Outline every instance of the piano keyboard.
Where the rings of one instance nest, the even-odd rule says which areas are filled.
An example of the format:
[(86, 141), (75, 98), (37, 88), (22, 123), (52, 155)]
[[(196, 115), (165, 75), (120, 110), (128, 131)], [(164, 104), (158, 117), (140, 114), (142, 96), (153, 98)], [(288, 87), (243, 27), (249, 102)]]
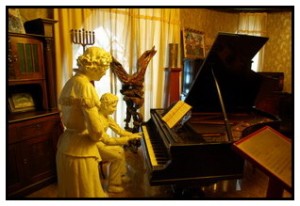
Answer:
[(150, 131), (149, 132), (146, 126), (142, 126), (142, 131), (144, 135), (144, 138), (146, 147), (150, 161), (152, 167), (157, 167), (165, 165), (168, 161), (169, 159), (167, 153), (166, 148), (164, 148), (164, 145), (162, 141), (158, 141), (161, 139), (155, 139), (153, 138), (158, 136), (156, 135), (152, 135)]
[(150, 160), (152, 166), (158, 166), (157, 160), (156, 160), (153, 148), (151, 143), (150, 140), (147, 128), (145, 127), (147, 126), (142, 126), (142, 131), (144, 135), (145, 142), (147, 149)]

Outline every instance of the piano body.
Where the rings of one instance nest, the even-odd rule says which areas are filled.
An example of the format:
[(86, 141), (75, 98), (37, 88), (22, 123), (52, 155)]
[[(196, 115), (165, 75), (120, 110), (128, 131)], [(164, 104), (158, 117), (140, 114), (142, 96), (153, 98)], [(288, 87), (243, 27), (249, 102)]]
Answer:
[(167, 112), (166, 109), (150, 109), (151, 118), (141, 126), (144, 136), (142, 141), (150, 184), (155, 185), (167, 184), (178, 185), (207, 184), (226, 179), (236, 179), (241, 178), (243, 174), (244, 160), (232, 150), (232, 143), (266, 125), (278, 129), (280, 122), (280, 118), (254, 108), (256, 99), (268, 90), (266, 85), (270, 85), (269, 80), (255, 72), (251, 71), (251, 61), (268, 39), (263, 37), (223, 33), (219, 33), (207, 57), (198, 72), (184, 101), (192, 106), (191, 116), (186, 122), (175, 128), (170, 129), (162, 119), (163, 115)]

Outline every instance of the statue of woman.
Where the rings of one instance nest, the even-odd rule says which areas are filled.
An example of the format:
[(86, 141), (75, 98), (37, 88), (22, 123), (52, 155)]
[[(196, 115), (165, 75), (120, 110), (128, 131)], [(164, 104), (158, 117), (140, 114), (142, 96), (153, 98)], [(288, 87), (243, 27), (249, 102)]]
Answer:
[(58, 197), (66, 197), (70, 198), (79, 197), (81, 198), (92, 197), (98, 198), (107, 197), (102, 187), (99, 175), (99, 163), (101, 160), (96, 144), (103, 138), (105, 131), (99, 120), (98, 110), (100, 105), (99, 97), (94, 87), (90, 82), (100, 80), (105, 74), (112, 60), (111, 54), (98, 47), (88, 47), (83, 55), (79, 56), (77, 60), (78, 70), (75, 75), (68, 80), (61, 93), (59, 100), (62, 122), (65, 127), (64, 133), (60, 136), (58, 141), (56, 158), (58, 182)]

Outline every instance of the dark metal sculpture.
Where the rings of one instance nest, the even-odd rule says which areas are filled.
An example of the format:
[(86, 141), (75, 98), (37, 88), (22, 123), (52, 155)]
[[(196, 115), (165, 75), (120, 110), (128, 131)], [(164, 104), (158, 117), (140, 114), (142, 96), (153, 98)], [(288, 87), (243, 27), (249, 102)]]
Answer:
[[(122, 83), (122, 89), (119, 91), (124, 95), (123, 99), (127, 104), (125, 123), (126, 121), (125, 129), (131, 132), (135, 133), (140, 131), (140, 127), (143, 121), (143, 115), (137, 111), (143, 106), (144, 101), (143, 97), (144, 93), (143, 89), (144, 77), (147, 67), (149, 63), (152, 58), (156, 53), (155, 46), (151, 50), (147, 50), (141, 55), (137, 61), (137, 71), (133, 74), (128, 74), (120, 63), (114, 58), (111, 64), (111, 68), (113, 72), (118, 78)], [(133, 128), (128, 127), (132, 119), (133, 121)]]

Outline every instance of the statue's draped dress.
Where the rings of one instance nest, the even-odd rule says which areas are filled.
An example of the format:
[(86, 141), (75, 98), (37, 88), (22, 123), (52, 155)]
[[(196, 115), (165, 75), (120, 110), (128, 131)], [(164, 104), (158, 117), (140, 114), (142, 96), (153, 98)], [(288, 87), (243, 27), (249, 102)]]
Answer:
[(65, 127), (65, 131), (60, 137), (58, 141), (56, 158), (58, 181), (58, 197), (79, 197), (83, 198), (88, 197), (106, 197), (106, 194), (103, 190), (100, 180), (98, 166), (101, 159), (96, 144), (99, 140), (103, 132), (103, 128), (98, 119), (98, 109), (100, 105), (99, 98), (95, 89), (86, 76), (81, 74), (75, 74), (65, 85), (61, 93), (59, 100), (62, 122)]

